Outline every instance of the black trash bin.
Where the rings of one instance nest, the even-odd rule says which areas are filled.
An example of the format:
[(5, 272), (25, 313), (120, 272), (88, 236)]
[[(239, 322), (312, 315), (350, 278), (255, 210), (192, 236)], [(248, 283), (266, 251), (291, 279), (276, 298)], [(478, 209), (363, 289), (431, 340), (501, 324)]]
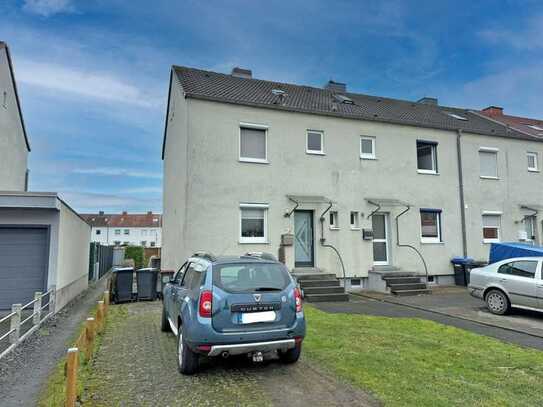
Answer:
[(112, 301), (116, 303), (131, 301), (133, 300), (133, 290), (134, 276), (133, 278), (134, 269), (131, 267), (127, 267), (123, 268), (114, 268), (112, 273), (111, 286), (111, 291)]
[(470, 266), (473, 262), (473, 259), (468, 257), (455, 257), (450, 261), (453, 265), (454, 270), (455, 284), (461, 286), (467, 286), (469, 282), (468, 270)]
[(138, 270), (137, 271), (137, 296), (138, 300), (155, 300), (157, 297), (157, 274), (158, 270), (153, 268), (143, 268)]

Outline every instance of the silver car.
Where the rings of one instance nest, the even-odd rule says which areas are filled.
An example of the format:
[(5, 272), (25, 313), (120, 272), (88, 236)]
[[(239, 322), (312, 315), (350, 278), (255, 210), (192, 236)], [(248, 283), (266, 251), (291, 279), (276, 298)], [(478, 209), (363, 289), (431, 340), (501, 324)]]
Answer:
[(482, 299), (486, 302), (488, 308), (492, 313), (502, 315), (507, 313), (512, 307), (538, 311), (543, 311), (543, 290), (542, 267), (543, 257), (524, 257), (509, 259), (494, 263), (484, 267), (473, 269), (470, 275), (470, 282), (468, 288), (472, 296)]

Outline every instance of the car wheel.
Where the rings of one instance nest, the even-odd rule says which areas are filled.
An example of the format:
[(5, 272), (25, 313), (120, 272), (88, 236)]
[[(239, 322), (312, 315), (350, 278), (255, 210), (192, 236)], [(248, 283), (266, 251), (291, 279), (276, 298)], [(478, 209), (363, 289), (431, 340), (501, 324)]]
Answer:
[(184, 339), (182, 325), (180, 325), (177, 339), (178, 341), (177, 351), (178, 371), (185, 375), (191, 375), (197, 372), (199, 367), (199, 355), (192, 351), (187, 345)]
[(281, 361), (281, 362), (289, 364), (297, 362), (301, 354), (302, 346), (301, 342), (293, 348), (283, 352), (279, 351), (279, 357)]
[(167, 332), (171, 331), (171, 328), (168, 321), (166, 311), (164, 306), (162, 307), (161, 326), (161, 331), (163, 332)]
[(487, 293), (485, 300), (488, 308), (493, 314), (502, 315), (506, 314), (508, 311), (510, 306), (509, 301), (506, 295), (502, 291), (498, 290), (492, 290)]

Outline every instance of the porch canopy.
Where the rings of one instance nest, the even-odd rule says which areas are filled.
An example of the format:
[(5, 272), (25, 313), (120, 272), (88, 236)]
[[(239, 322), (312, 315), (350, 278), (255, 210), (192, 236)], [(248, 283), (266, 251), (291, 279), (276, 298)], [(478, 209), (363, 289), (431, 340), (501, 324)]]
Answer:
[(410, 204), (404, 201), (392, 198), (366, 198), (365, 200), (369, 203), (377, 207), (376, 209), (367, 216), (368, 220), (370, 218), (383, 207), (390, 207), (401, 206), (406, 208), (410, 208), (411, 206)]
[(287, 198), (291, 201), (295, 203), (295, 205), (293, 209), (285, 214), (285, 217), (290, 217), (300, 204), (325, 204), (331, 207), (334, 201), (330, 199), (325, 196), (319, 195), (294, 195), (286, 194)]

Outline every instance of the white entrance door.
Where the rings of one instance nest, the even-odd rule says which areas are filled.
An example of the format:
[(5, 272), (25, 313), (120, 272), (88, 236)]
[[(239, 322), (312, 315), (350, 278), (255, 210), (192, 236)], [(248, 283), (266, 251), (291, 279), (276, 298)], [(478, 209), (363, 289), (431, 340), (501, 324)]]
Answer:
[(373, 242), (373, 251), (374, 265), (389, 265), (388, 220), (388, 214), (377, 213), (372, 216)]

